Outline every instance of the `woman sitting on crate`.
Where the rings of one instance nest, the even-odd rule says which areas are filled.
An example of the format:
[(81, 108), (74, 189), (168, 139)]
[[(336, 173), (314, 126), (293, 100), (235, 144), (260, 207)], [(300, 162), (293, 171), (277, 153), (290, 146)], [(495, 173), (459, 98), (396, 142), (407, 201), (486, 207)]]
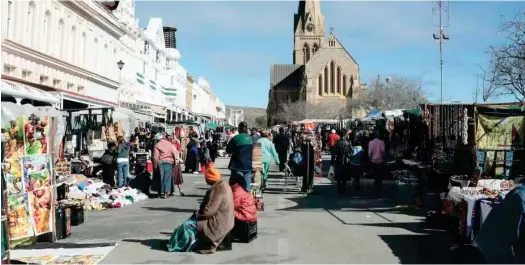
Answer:
[(254, 197), (251, 193), (245, 190), (239, 180), (235, 178), (230, 178), (229, 183), (231, 187), (233, 195), (234, 208), (235, 218), (236, 224), (238, 221), (243, 222), (253, 222), (257, 221), (257, 211)]
[(174, 230), (167, 246), (169, 252), (188, 252), (197, 250), (202, 254), (207, 254), (215, 252), (218, 246), (234, 226), (234, 211), (232, 190), (225, 181), (223, 181), (217, 169), (211, 167), (204, 173), (206, 182), (211, 186), (204, 197), (198, 211), (193, 215), (179, 227)]

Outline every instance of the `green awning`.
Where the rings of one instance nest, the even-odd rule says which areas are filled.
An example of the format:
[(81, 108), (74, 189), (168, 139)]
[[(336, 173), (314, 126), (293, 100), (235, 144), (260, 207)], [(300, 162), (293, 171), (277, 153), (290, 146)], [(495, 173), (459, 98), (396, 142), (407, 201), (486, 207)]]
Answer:
[(420, 116), (421, 115), (421, 111), (419, 108), (417, 109), (406, 110), (407, 113), (410, 114), (417, 116)]
[(206, 128), (207, 127), (210, 129), (214, 130), (219, 126), (215, 123), (210, 121), (211, 122), (207, 122), (206, 124)]
[(169, 96), (176, 96), (177, 94), (176, 93), (164, 92), (163, 93), (164, 95)]

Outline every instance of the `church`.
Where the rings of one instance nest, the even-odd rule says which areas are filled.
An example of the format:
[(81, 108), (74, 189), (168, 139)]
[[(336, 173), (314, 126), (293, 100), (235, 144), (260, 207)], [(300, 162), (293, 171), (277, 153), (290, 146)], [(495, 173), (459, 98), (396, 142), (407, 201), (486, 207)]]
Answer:
[[(366, 95), (366, 86), (360, 85), (359, 66), (356, 61), (339, 41), (331, 30), (327, 37), (325, 33), (324, 15), (322, 14), (320, 0), (300, 0), (297, 12), (294, 16), (294, 39), (293, 64), (276, 64), (271, 66), (269, 99), (267, 111), (269, 125), (273, 125), (279, 122), (271, 117), (279, 110), (279, 105), (297, 101), (305, 101), (311, 104), (339, 104), (344, 108), (349, 108), (350, 102)], [(363, 115), (363, 109), (348, 109), (346, 117), (351, 113), (353, 117), (359, 117)]]

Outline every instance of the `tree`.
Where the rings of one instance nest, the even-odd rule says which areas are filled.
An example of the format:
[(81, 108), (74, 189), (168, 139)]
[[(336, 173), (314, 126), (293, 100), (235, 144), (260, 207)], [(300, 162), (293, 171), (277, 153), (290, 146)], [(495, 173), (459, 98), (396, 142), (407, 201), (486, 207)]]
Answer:
[(484, 80), (492, 86), (493, 95), (497, 94), (514, 96), (519, 101), (525, 100), (525, 14), (519, 14), (513, 19), (502, 23), (500, 31), (505, 37), (505, 42), (498, 46), (490, 46), (490, 52), (491, 58), (490, 65), (487, 71), (488, 74)]
[(406, 109), (411, 109), (416, 108), (421, 104), (428, 102), (424, 91), (422, 90), (420, 82), (413, 81), (400, 77), (394, 77), (384, 81), (379, 78), (375, 81), (371, 83), (374, 84), (369, 88), (366, 96), (360, 104), (366, 108), (378, 108), (383, 110)]
[(295, 102), (279, 103), (278, 110), (272, 118), (280, 122), (297, 121), (305, 119), (336, 119), (345, 116), (346, 110), (345, 104), (340, 104), (329, 102), (309, 103), (305, 101), (297, 101)]
[(259, 128), (263, 128), (266, 127), (267, 123), (267, 119), (266, 115), (260, 115), (255, 118), (255, 126)]

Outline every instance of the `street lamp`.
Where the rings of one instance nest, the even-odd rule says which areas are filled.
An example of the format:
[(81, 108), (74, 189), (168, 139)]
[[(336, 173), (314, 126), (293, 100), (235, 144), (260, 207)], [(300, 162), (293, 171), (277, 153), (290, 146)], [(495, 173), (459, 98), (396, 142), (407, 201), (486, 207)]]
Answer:
[(118, 100), (119, 108), (121, 105), (121, 95), (122, 77), (122, 70), (124, 66), (125, 63), (121, 60), (120, 59), (117, 63), (117, 65), (119, 69), (119, 81), (118, 96)]

